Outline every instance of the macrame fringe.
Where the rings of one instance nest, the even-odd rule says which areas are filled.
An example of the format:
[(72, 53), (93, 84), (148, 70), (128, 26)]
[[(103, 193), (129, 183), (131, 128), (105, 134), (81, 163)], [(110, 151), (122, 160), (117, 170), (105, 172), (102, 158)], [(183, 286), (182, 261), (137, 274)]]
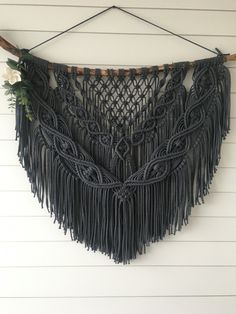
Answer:
[[(187, 224), (192, 207), (204, 201), (204, 196), (208, 194), (213, 177), (219, 163), (222, 140), (229, 133), (230, 125), (229, 115), (230, 111), (230, 77), (226, 70), (219, 86), (219, 92), (214, 103), (209, 109), (206, 117), (206, 121), (194, 146), (188, 155), (171, 174), (161, 181), (152, 184), (135, 187), (135, 193), (131, 193), (124, 198), (119, 198), (112, 189), (93, 187), (86, 184), (71, 172), (61, 158), (51, 147), (47, 147), (40, 131), (40, 126), (33, 124), (27, 119), (22, 105), (16, 104), (16, 139), (19, 139), (18, 154), (21, 165), (25, 168), (31, 185), (31, 189), (43, 208), (45, 203), (48, 210), (55, 217), (54, 222), (59, 222), (59, 228), (63, 228), (66, 235), (68, 229), (72, 240), (82, 243), (89, 249), (102, 252), (110, 257), (117, 263), (127, 264), (139, 254), (146, 253), (146, 247), (152, 242), (156, 242), (163, 239), (167, 232), (172, 235), (181, 230), (183, 224)], [(144, 151), (140, 150), (140, 160), (144, 161), (145, 157), (154, 150), (151, 146)], [(161, 127), (159, 136), (164, 138), (171, 129), (171, 125), (167, 125), (165, 129)], [(177, 116), (183, 112), (184, 108), (180, 106), (177, 112), (172, 112)], [(118, 168), (117, 173), (122, 172), (121, 163)]]

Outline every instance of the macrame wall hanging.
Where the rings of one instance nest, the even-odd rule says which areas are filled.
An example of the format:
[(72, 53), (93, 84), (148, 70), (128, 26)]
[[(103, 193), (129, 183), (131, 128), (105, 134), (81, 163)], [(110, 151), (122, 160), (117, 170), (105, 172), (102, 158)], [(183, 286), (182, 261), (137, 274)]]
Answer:
[[(150, 243), (162, 240), (167, 233), (174, 234), (187, 224), (192, 207), (203, 202), (205, 195), (209, 193), (209, 188), (221, 157), (221, 145), (230, 130), (230, 73), (224, 62), (235, 59), (236, 55), (223, 54), (218, 49), (211, 50), (118, 7), (112, 6), (30, 49), (18, 49), (1, 37), (0, 46), (19, 57), (18, 61), (8, 60), (10, 78), (4, 82), (15, 106), (16, 122), (15, 126), (19, 160), (27, 173), (32, 191), (42, 206), (46, 207), (66, 233), (69, 229), (72, 240), (82, 243), (89, 249), (108, 255), (116, 263), (126, 264), (145, 252)], [(123, 69), (80, 68), (51, 62), (33, 55), (31, 50), (112, 8), (116, 8), (213, 53), (214, 57), (188, 62), (178, 62), (168, 65)], [(191, 88), (186, 87), (185, 81), (191, 67), (192, 71)], [(53, 78), (56, 83), (55, 89), (50, 83)], [(21, 80), (16, 79), (20, 71)]]

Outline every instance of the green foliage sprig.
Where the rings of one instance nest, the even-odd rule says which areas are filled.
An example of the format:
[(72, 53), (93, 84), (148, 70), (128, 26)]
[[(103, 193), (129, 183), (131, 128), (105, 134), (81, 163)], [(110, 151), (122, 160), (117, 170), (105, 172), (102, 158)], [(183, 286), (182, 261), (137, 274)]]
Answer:
[[(16, 103), (17, 102), (25, 108), (26, 117), (31, 121), (33, 120), (33, 114), (31, 108), (31, 103), (29, 95), (29, 91), (32, 87), (32, 85), (30, 81), (25, 78), (25, 70), (24, 66), (21, 61), (21, 59), (20, 58), (18, 62), (12, 59), (8, 58), (8, 60), (6, 63), (9, 68), (11, 68), (6, 71), (10, 72), (12, 68), (12, 75), (16, 75), (14, 76), (20, 75), (20, 80), (16, 78), (16, 82), (11, 83), (10, 80), (5, 80), (3, 85), (1, 86), (6, 89), (5, 94), (5, 95), (9, 96), (8, 100), (9, 104), (8, 108), (15, 109)], [(16, 72), (17, 71), (19, 71), (19, 74)], [(6, 73), (5, 76), (3, 77), (6, 77)]]

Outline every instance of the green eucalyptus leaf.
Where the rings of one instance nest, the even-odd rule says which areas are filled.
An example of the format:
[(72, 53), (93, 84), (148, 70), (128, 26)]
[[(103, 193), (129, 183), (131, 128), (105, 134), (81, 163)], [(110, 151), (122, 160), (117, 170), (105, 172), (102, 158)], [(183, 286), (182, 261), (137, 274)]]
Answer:
[(6, 63), (9, 67), (15, 70), (18, 70), (18, 65), (17, 67), (18, 62), (12, 59), (8, 58), (8, 61)]
[(2, 86), (2, 87), (7, 88), (11, 88), (12, 85), (6, 80), (5, 80), (3, 85)]
[(13, 84), (12, 83), (12, 87), (15, 89), (16, 88), (21, 88), (23, 86), (23, 82), (22, 81), (18, 81)]

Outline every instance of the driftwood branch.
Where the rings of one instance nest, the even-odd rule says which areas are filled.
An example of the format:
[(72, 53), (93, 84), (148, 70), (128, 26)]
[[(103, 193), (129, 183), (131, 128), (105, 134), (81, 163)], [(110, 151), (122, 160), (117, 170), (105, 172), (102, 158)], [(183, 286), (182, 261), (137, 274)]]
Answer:
[[(21, 50), (16, 47), (1, 36), (0, 37), (0, 47), (1, 47), (5, 50), (18, 57), (22, 56), (21, 55)], [(236, 54), (229, 54), (224, 56), (224, 58), (225, 62), (230, 61), (236, 61)], [(77, 73), (81, 75), (85, 72), (83, 67), (77, 67)], [(101, 69), (101, 74), (102, 76), (106, 76), (109, 74), (108, 73), (107, 69)], [(159, 71), (163, 71), (164, 67), (163, 65), (159, 65), (158, 68)], [(141, 74), (141, 68), (136, 68), (136, 72), (137, 74)], [(90, 69), (90, 73), (91, 75), (95, 75), (95, 69)], [(128, 70), (130, 69), (124, 69), (125, 76), (126, 75), (128, 75), (130, 71)], [(72, 68), (71, 66), (67, 66), (67, 70), (70, 74)], [(118, 70), (114, 68), (114, 74), (116, 75), (118, 74)], [(194, 65), (195, 60), (189, 63), (191, 66)], [(53, 64), (49, 62), (49, 69), (51, 69)], [(170, 69), (172, 66), (173, 68), (173, 64), (169, 64)], [(148, 67), (148, 70), (150, 70), (150, 73), (152, 67)]]

